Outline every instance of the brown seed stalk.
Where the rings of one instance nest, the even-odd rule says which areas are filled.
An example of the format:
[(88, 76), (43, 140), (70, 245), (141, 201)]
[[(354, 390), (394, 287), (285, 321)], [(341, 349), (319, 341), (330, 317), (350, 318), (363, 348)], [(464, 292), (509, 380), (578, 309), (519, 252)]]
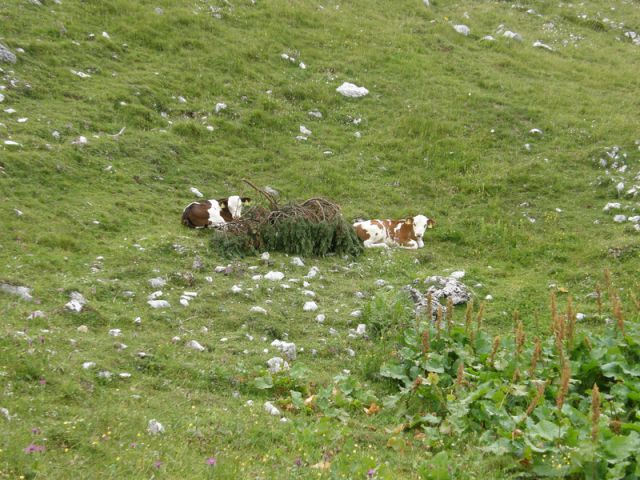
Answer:
[(439, 302), (437, 305), (436, 316), (436, 330), (437, 338), (440, 338), (440, 334), (442, 323), (442, 319), (443, 315), (442, 306)]
[(458, 367), (457, 370), (457, 375), (455, 384), (458, 386), (462, 385), (462, 384), (464, 380), (464, 362), (460, 362)]
[(524, 329), (522, 321), (518, 320), (515, 336), (516, 344), (516, 353), (518, 356), (521, 355), (525, 342), (525, 336)]
[(619, 297), (616, 296), (614, 302), (613, 312), (616, 319), (616, 325), (619, 332), (623, 335), (625, 334), (624, 320), (621, 303)]
[(450, 332), (453, 326), (453, 301), (451, 297), (449, 297), (447, 301), (446, 310), (446, 316), (447, 328), (448, 332)]
[(543, 396), (548, 382), (537, 383), (537, 390), (536, 394), (530, 403), (526, 411), (524, 418), (528, 417), (533, 412), (540, 400)]
[(469, 301), (467, 305), (465, 316), (465, 330), (468, 335), (471, 328), (471, 327), (474, 305), (473, 300)]
[(566, 396), (568, 392), (571, 371), (569, 362), (566, 360), (562, 369), (560, 382), (560, 386), (556, 400), (556, 404), (558, 409), (562, 409)]
[(430, 349), (430, 332), (428, 327), (427, 327), (422, 334), (422, 348), (423, 354), (427, 355)]
[(476, 317), (476, 332), (480, 332), (482, 325), (483, 315), (485, 306), (485, 302), (481, 302), (478, 313)]
[(529, 370), (529, 375), (532, 377), (536, 369), (538, 361), (540, 360), (542, 352), (541, 349), (541, 343), (540, 338), (536, 337), (535, 342), (534, 352), (533, 353), (531, 362), (531, 366)]
[(600, 393), (597, 384), (594, 384), (592, 391), (591, 414), (592, 429), (591, 434), (592, 439), (595, 443), (597, 441), (599, 429), (600, 407)]
[(499, 348), (501, 339), (500, 340), (500, 336), (496, 336), (494, 339), (492, 347), (492, 351), (491, 351), (488, 363), (491, 366), (495, 365), (494, 364), (495, 356)]
[(596, 284), (596, 291), (595, 289), (598, 314), (600, 317), (602, 314), (602, 292), (600, 284)]

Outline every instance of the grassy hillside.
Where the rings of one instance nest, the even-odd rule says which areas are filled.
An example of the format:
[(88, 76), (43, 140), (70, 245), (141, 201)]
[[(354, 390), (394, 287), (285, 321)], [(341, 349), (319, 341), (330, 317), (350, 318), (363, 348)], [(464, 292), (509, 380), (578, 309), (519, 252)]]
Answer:
[[(427, 478), (431, 451), (417, 435), (389, 443), (390, 433), (402, 421), (391, 407), (371, 416), (359, 409), (340, 421), (327, 415), (286, 412), (284, 423), (262, 411), (263, 402), (282, 400), (292, 390), (318, 391), (344, 370), (381, 399), (395, 387), (376, 373), (397, 347), (397, 337), (412, 319), (409, 302), (399, 289), (417, 279), (463, 269), (478, 302), (488, 296), (483, 327), (492, 334), (510, 332), (515, 309), (531, 334), (549, 331), (549, 290), (557, 290), (563, 306), (567, 292), (586, 319), (583, 329), (603, 329), (592, 293), (607, 267), (620, 291), (626, 316), (631, 315), (630, 293), (638, 293), (638, 222), (614, 222), (614, 215), (637, 216), (640, 205), (631, 188), (640, 184), (638, 112), (640, 108), (640, 47), (627, 32), (640, 32), (639, 2), (616, 0), (571, 3), (479, 1), (435, 1), (427, 8), (420, 0), (327, 2), (177, 1), (5, 1), (0, 2), (0, 42), (17, 55), (17, 63), (0, 65), (0, 283), (31, 287), (33, 302), (1, 292), (0, 404), (12, 419), (0, 418), (0, 478), (87, 478), (197, 477), (244, 478), (365, 478), (371, 468), (379, 478)], [(241, 178), (279, 190), (283, 202), (325, 195), (341, 205), (346, 218), (396, 218), (423, 213), (437, 221), (421, 251), (367, 251), (361, 258), (304, 258), (305, 267), (295, 267), (288, 257), (272, 252), (271, 266), (254, 257), (235, 261), (227, 275), (213, 270), (230, 262), (212, 252), (209, 232), (187, 230), (178, 221), (196, 186), (209, 199), (237, 193), (257, 197)], [(256, 388), (255, 379), (264, 375), (275, 338), (297, 343), (299, 372), (274, 390)], [(516, 466), (511, 458), (487, 456), (469, 443), (451, 450), (466, 467), (454, 475), (508, 477)], [(383, 337), (350, 338), (347, 332), (361, 322), (389, 328)], [(335, 92), (344, 81), (368, 88), (369, 95), (355, 100)], [(151, 310), (146, 296), (159, 289), (172, 308)], [(88, 301), (80, 314), (63, 309), (75, 290)], [(319, 311), (304, 312), (305, 290), (313, 290)], [(284, 282), (251, 279), (272, 270), (285, 272)], [(165, 425), (165, 434), (151, 436), (145, 429), (152, 418)], [(186, 308), (178, 300), (185, 290), (199, 294)], [(29, 444), (46, 445), (45, 452), (23, 452)], [(206, 348), (202, 353), (184, 346), (195, 339)], [(319, 275), (302, 284), (311, 266), (318, 266)], [(468, 37), (453, 30), (460, 23), (471, 28)], [(168, 281), (161, 289), (148, 282), (157, 276)], [(621, 203), (619, 210), (602, 211), (609, 201)], [(266, 308), (266, 316), (249, 312), (252, 305)], [(44, 318), (26, 319), (35, 310), (44, 311)], [(313, 133), (299, 140), (301, 124)], [(355, 309), (364, 310), (363, 320), (349, 315)], [(519, 34), (521, 40), (504, 37), (506, 30)], [(111, 328), (123, 331), (120, 339), (109, 335)], [(533, 48), (537, 40), (552, 48)], [(197, 255), (204, 268), (193, 267)]]

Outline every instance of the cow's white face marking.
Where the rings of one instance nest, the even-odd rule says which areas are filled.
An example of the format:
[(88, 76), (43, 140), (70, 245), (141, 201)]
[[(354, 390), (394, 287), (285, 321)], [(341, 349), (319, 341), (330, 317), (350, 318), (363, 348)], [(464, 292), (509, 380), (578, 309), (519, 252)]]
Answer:
[(240, 218), (241, 214), (242, 206), (242, 202), (240, 196), (235, 195), (228, 198), (227, 205), (233, 219)]
[(224, 224), (225, 222), (221, 215), (221, 209), (218, 201), (214, 199), (207, 200), (212, 204), (208, 211), (209, 217), (209, 225), (215, 225)]
[(428, 226), (429, 219), (423, 215), (418, 215), (413, 218), (413, 223), (414, 233), (416, 237), (419, 241), (418, 243), (422, 243), (420, 242)]

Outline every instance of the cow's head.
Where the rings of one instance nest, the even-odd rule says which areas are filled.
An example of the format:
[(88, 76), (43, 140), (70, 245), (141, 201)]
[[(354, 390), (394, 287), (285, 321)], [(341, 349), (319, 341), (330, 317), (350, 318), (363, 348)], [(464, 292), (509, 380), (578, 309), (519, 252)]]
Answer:
[(417, 216), (407, 219), (407, 223), (412, 224), (414, 234), (417, 239), (422, 239), (423, 236), (426, 230), (431, 228), (435, 225), (435, 221), (423, 215), (417, 215)]
[(250, 203), (251, 199), (248, 197), (242, 197), (235, 195), (228, 198), (225, 204), (220, 204), (221, 208), (227, 207), (233, 219), (237, 219), (241, 217), (242, 206)]

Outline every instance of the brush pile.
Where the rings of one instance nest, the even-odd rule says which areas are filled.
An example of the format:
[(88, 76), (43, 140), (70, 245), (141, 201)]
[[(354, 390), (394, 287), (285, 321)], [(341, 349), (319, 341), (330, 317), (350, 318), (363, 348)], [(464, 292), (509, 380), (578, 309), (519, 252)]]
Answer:
[(260, 206), (250, 207), (244, 211), (242, 218), (227, 223), (224, 229), (214, 231), (212, 245), (215, 250), (229, 257), (239, 257), (256, 254), (261, 251), (278, 251), (303, 256), (322, 256), (334, 254), (357, 256), (362, 252), (363, 247), (350, 223), (342, 217), (339, 206), (331, 201), (323, 198), (312, 198), (301, 203), (290, 203), (280, 207), (272, 196), (247, 181), (245, 181), (265, 197), (271, 205), (269, 209)]

